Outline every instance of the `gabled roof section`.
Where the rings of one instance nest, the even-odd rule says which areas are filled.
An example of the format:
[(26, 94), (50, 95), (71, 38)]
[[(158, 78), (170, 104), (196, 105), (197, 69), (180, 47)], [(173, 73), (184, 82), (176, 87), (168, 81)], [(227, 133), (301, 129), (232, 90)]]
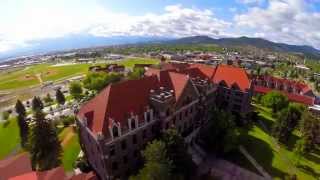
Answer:
[(246, 72), (246, 71), (241, 68), (225, 65), (218, 65), (218, 68), (217, 66), (216, 71), (212, 79), (214, 83), (218, 84), (223, 80), (229, 88), (232, 87), (233, 84), (237, 84), (239, 87), (241, 91), (245, 91), (250, 88), (250, 81)]
[(17, 176), (26, 173), (31, 172), (32, 170), (30, 158), (28, 153), (22, 153), (15, 156), (7, 158), (7, 159), (0, 161), (0, 178), (7, 179), (10, 177)]
[(111, 86), (108, 86), (104, 89), (97, 95), (92, 99), (83, 105), (82, 105), (80, 110), (78, 114), (81, 117), (86, 117), (88, 121), (88, 126), (91, 130), (92, 131), (96, 133), (102, 131), (105, 115), (107, 107), (108, 100), (110, 92)]
[(162, 84), (167, 87), (173, 89), (175, 94), (176, 102), (178, 102), (189, 79), (190, 78), (186, 75), (173, 72), (168, 72), (167, 74), (169, 79), (164, 80), (167, 82), (162, 81), (167, 77), (161, 77), (161, 84)]
[(111, 122), (110, 119), (112, 119), (116, 122), (118, 122), (121, 124), (126, 124), (126, 120), (131, 112), (137, 115), (142, 116), (138, 119), (143, 119), (143, 113), (146, 107), (149, 103), (149, 94), (151, 89), (158, 88), (159, 84), (157, 77), (153, 75), (154, 76), (145, 77), (141, 79), (137, 80), (128, 80), (120, 83), (112, 84), (107, 87), (102, 91), (94, 98), (87, 103), (82, 106), (78, 114), (81, 117), (86, 117), (93, 112), (91, 116), (92, 125), (88, 124), (89, 128), (95, 133), (102, 132), (106, 132), (106, 130), (109, 126)]
[(209, 77), (198, 68), (194, 67), (195, 68), (190, 68), (182, 70), (180, 72), (188, 75), (193, 78), (201, 77), (199, 78), (203, 79), (210, 79), (210, 77)]
[(191, 64), (191, 68), (198, 68), (207, 78), (212, 79), (215, 73), (216, 69), (215, 67), (210, 66), (202, 64)]

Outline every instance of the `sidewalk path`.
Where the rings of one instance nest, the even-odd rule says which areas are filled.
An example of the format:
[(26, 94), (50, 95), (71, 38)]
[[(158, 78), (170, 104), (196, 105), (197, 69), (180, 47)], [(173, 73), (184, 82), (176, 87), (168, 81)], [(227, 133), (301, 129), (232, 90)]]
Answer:
[(251, 163), (266, 179), (270, 179), (271, 180), (272, 178), (264, 169), (263, 167), (259, 165), (256, 161), (247, 151), (244, 147), (240, 145), (239, 148), (240, 151)]

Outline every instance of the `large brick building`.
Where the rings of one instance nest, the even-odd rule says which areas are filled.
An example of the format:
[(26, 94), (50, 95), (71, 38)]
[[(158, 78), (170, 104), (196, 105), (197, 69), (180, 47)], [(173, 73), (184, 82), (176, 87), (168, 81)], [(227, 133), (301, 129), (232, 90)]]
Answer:
[(315, 100), (315, 96), (312, 90), (307, 84), (300, 82), (299, 82), (292, 80), (279, 78), (271, 76), (257, 76), (253, 78), (254, 89), (254, 93), (257, 94), (265, 94), (271, 91), (275, 90), (280, 92), (286, 95), (290, 101), (291, 101), (303, 104), (310, 106), (314, 105)]
[(109, 85), (94, 98), (83, 105), (78, 112), (78, 119), (77, 124), (80, 130), (80, 134), (81, 146), (87, 157), (90, 164), (101, 179), (110, 179), (126, 177), (139, 161), (140, 152), (146, 145), (150, 141), (162, 132), (170, 127), (174, 127), (184, 136), (187, 143), (193, 143), (200, 126), (206, 122), (207, 118), (207, 110), (212, 106), (220, 106), (231, 112), (244, 116), (250, 111), (250, 102), (253, 88), (249, 79), (245, 71), (239, 68), (223, 65), (212, 67), (196, 64), (191, 65), (187, 64), (162, 64), (161, 69), (157, 69), (149, 68), (146, 72), (144, 77), (138, 80), (129, 80)]

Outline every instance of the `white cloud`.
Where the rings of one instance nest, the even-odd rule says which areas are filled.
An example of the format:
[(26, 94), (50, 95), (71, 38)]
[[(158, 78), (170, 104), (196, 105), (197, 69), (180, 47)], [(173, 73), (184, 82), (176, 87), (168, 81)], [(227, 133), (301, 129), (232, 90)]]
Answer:
[(265, 38), (278, 42), (283, 42), (295, 44), (303, 44), (312, 45), (320, 49), (320, 37), (318, 32), (320, 32), (320, 24), (316, 22), (320, 22), (320, 13), (308, 12), (307, 5), (305, 1), (301, 0), (269, 0), (268, 7), (265, 9), (257, 7), (250, 8), (248, 12), (243, 14), (236, 15), (234, 19), (236, 23), (236, 27), (242, 29), (250, 30), (250, 32), (254, 32), (256, 35), (263, 34)]
[(165, 7), (165, 12), (161, 14), (147, 14), (143, 16), (133, 16), (129, 17), (124, 16), (120, 19), (125, 19), (125, 21), (120, 21), (125, 23), (118, 24), (119, 21), (115, 22), (102, 23), (96, 27), (92, 28), (89, 32), (96, 35), (104, 36), (123, 35), (146, 36), (169, 36), (178, 37), (194, 35), (207, 35), (211, 36), (216, 37), (223, 35), (224, 30), (231, 26), (231, 23), (215, 18), (212, 11), (208, 10), (201, 10), (186, 8), (184, 8), (180, 5), (174, 5)]
[(263, 3), (264, 2), (266, 1), (264, 0), (237, 0), (237, 2), (248, 5), (257, 5), (258, 3), (258, 5)]
[(104, 8), (94, 3), (84, 7), (75, 5), (74, 3), (72, 7), (64, 4), (62, 0), (58, 0), (57, 4), (52, 5), (37, 3), (29, 3), (25, 4), (23, 9), (19, 12), (19, 16), (8, 21), (2, 24), (2, 28), (0, 28), (0, 52), (9, 50), (21, 46), (23, 46), (31, 41), (47, 38), (52, 38), (64, 36), (73, 33), (87, 33), (99, 36), (115, 36), (119, 35), (128, 36), (165, 36), (178, 37), (194, 35), (207, 35), (215, 37), (223, 36), (224, 29), (228, 28), (231, 24), (225, 21), (215, 18), (212, 10), (203, 9), (185, 8), (180, 5), (176, 5), (166, 6), (163, 13), (159, 14), (147, 14), (139, 16), (134, 16), (124, 13), (116, 13)]
[[(0, 53), (8, 50), (31, 45), (34, 41), (46, 38), (52, 38), (64, 36), (69, 34), (84, 33), (88, 33), (97, 36), (154, 36), (179, 37), (197, 35), (206, 35), (214, 37), (241, 36), (243, 35), (255, 37), (260, 37), (279, 42), (284, 42), (296, 44), (307, 44), (320, 48), (320, 17), (320, 13), (312, 12), (308, 12), (308, 4), (302, 0), (269, 0), (266, 8), (260, 7), (259, 3), (268, 1), (262, 0), (237, 0), (240, 2), (250, 5), (246, 13), (235, 15), (234, 19), (229, 21), (219, 19), (212, 10), (206, 9), (187, 8), (180, 5), (173, 5), (164, 7), (162, 13), (152, 13), (136, 16), (125, 13), (114, 12), (98, 3), (100, 1), (85, 1), (87, 4), (78, 5), (78, 0), (57, 0), (53, 1), (33, 0), (20, 0), (24, 3), (17, 7), (15, 3), (11, 1), (0, 1), (0, 10), (1, 14), (0, 19), (1, 24), (0, 33)], [(229, 11), (237, 13), (244, 12), (234, 8), (229, 8)]]

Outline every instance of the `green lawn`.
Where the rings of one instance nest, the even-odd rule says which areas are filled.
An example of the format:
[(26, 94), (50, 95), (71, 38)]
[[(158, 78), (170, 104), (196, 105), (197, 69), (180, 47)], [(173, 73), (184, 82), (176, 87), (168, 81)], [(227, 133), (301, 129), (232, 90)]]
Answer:
[[(80, 151), (80, 147), (79, 143), (78, 136), (73, 130), (72, 128), (64, 128), (59, 134), (59, 139), (61, 140), (63, 149), (62, 158), (62, 162), (63, 166), (66, 171), (69, 171), (73, 169), (73, 165)], [(14, 151), (16, 147), (19, 147), (20, 139), (19, 133), (19, 129), (16, 118), (12, 118), (7, 122), (10, 122), (6, 124), (4, 123), (0, 123), (0, 160), (5, 159), (10, 153)], [(18, 152), (20, 152), (20, 149), (18, 149)]]
[(135, 64), (158, 64), (159, 62), (159, 60), (147, 58), (132, 58), (119, 62), (119, 64), (121, 64), (129, 68), (133, 68)]
[(59, 138), (62, 142), (63, 151), (62, 158), (62, 162), (63, 166), (66, 171), (70, 171), (74, 169), (73, 168), (74, 163), (76, 160), (81, 149), (80, 146), (78, 136), (74, 131), (72, 128), (66, 128), (59, 134)]
[[(296, 156), (292, 151), (295, 143), (299, 138), (296, 132), (294, 134), (290, 139), (287, 145), (280, 144), (278, 147), (269, 134), (269, 131), (265, 131), (259, 124), (255, 124), (250, 128), (243, 130), (241, 137), (241, 143), (245, 146), (248, 151), (267, 172), (274, 177), (283, 179), (286, 175), (295, 173), (298, 177), (298, 179), (306, 180), (313, 179), (320, 176), (320, 150), (314, 153), (309, 154), (302, 158), (299, 165), (296, 164)], [(259, 105), (255, 105), (256, 109), (259, 114), (260, 118), (266, 125), (269, 130), (276, 119), (272, 118), (270, 109), (263, 107)]]
[[(94, 64), (77, 64), (58, 66), (54, 66), (51, 64), (41, 64), (39, 65), (35, 65), (22, 69), (18, 69), (14, 71), (6, 71), (0, 72), (0, 90), (7, 90), (23, 88), (40, 84), (40, 82), (36, 75), (41, 74), (41, 79), (42, 77), (43, 82), (50, 81), (54, 81), (61, 80), (88, 73), (88, 67)], [(156, 64), (160, 62), (154, 59), (140, 58), (131, 58), (126, 60), (121, 61), (118, 63), (127, 66), (125, 67), (132, 68), (136, 64)]]
[(20, 140), (19, 129), (16, 118), (10, 118), (12, 119), (8, 120), (8, 123), (0, 123), (0, 160), (3, 159), (12, 152), (15, 148), (19, 146)]

